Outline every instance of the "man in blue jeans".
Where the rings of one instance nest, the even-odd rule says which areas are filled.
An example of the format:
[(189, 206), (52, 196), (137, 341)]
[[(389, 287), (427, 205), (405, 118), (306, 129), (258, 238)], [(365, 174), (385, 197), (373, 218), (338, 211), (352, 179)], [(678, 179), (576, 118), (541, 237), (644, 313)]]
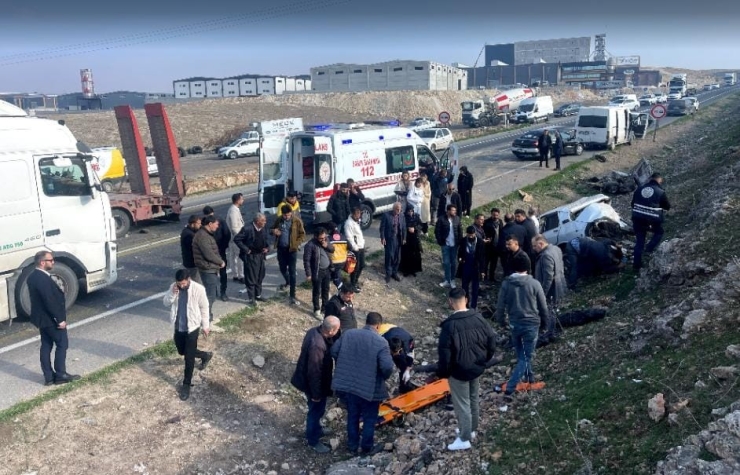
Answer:
[(320, 442), (320, 438), (326, 434), (320, 424), (320, 420), (325, 413), (327, 398), (331, 393), (331, 386), (333, 366), (330, 350), (336, 336), (340, 330), (340, 320), (335, 316), (326, 316), (321, 325), (310, 329), (305, 335), (297, 365), (291, 380), (291, 384), (306, 395), (308, 407), (306, 423), (306, 436), (308, 444), (314, 451), (321, 454), (330, 452), (331, 448)]
[[(361, 329), (351, 329), (343, 333), (337, 342), (332, 345), (331, 354), (336, 362), (335, 370), (331, 387), (336, 393), (342, 393), (348, 409), (347, 423), (348, 439), (348, 450), (353, 454), (372, 455), (382, 450), (382, 444), (374, 445), (374, 436), (375, 426), (378, 419), (380, 403), (389, 396), (385, 382), (393, 372), (395, 367), (390, 351), (388, 342), (378, 333), (382, 322), (382, 316), (375, 312), (369, 312), (366, 318), (366, 326)], [(362, 418), (363, 424), (361, 437), (359, 425)]]
[(539, 330), (547, 330), (548, 312), (546, 298), (541, 285), (534, 277), (528, 274), (530, 267), (529, 260), (517, 255), (511, 262), (513, 273), (505, 279), (499, 293), (495, 317), (498, 323), (504, 327), (508, 314), (509, 324), (512, 330), (512, 339), (517, 358), (517, 364), (511, 374), (510, 380), (506, 383), (505, 398), (510, 401), (517, 385), (524, 376), (529, 383), (534, 382), (534, 374), (532, 370), (532, 363)]
[(435, 236), (437, 244), (441, 246), (442, 254), (442, 262), (445, 280), (439, 284), (441, 287), (454, 289), (456, 287), (455, 282), (455, 278), (458, 255), (458, 247), (462, 241), (462, 229), (460, 219), (457, 215), (457, 208), (453, 203), (446, 206), (447, 215), (439, 218), (435, 226)]

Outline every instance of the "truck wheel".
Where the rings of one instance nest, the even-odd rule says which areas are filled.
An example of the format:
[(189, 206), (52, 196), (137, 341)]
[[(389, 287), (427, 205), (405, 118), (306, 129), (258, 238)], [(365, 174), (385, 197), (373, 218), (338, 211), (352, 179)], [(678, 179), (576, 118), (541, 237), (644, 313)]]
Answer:
[(113, 190), (113, 184), (108, 180), (104, 180), (101, 184), (103, 191), (105, 191), (107, 193), (111, 193)]
[(238, 156), (237, 152), (233, 151), (229, 153), (228, 156), (230, 159), (234, 159), (238, 158)]
[(112, 210), (112, 216), (114, 220), (116, 228), (116, 236), (120, 238), (126, 235), (129, 231), (132, 224), (132, 219), (128, 212), (121, 209), (117, 208)]
[[(66, 265), (60, 262), (56, 262), (50, 273), (54, 281), (61, 287), (65, 294), (65, 307), (68, 309), (73, 305), (77, 298), (79, 293), (79, 281), (75, 272)], [(31, 305), (30, 294), (28, 288), (28, 278), (35, 268), (32, 265), (23, 270), (15, 288), (15, 296), (18, 314), (25, 317), (30, 317)]]
[(365, 203), (360, 205), (361, 211), (361, 216), (360, 220), (361, 230), (365, 230), (369, 229), (372, 223), (373, 217), (373, 210), (371, 206)]

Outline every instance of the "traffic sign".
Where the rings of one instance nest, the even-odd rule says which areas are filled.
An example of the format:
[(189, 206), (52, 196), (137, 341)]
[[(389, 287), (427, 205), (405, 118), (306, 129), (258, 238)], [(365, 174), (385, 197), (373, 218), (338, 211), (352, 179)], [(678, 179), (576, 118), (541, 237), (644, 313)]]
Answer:
[(663, 118), (667, 115), (667, 110), (665, 106), (661, 104), (657, 104), (651, 107), (650, 114), (653, 118), (657, 120)]
[(445, 124), (449, 123), (450, 119), (450, 115), (448, 112), (444, 111), (440, 113), (438, 117), (439, 121), (443, 124)]

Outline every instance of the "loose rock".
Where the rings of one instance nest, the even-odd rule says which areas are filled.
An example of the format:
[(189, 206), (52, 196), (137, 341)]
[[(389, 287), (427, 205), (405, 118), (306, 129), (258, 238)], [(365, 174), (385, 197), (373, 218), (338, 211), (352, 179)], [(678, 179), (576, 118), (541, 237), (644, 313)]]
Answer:
[(666, 410), (664, 397), (662, 393), (659, 393), (649, 400), (648, 405), (648, 414), (650, 418), (656, 422), (660, 421), (665, 415)]
[(257, 355), (252, 359), (252, 363), (259, 368), (260, 368), (264, 367), (265, 363), (265, 359), (262, 355)]

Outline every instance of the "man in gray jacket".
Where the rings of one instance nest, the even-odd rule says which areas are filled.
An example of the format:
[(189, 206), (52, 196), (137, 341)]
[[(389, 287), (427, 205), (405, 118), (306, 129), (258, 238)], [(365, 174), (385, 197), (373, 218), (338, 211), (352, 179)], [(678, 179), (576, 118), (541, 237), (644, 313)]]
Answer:
[(564, 296), (567, 288), (567, 284), (564, 273), (563, 255), (559, 247), (555, 246), (549, 244), (545, 236), (538, 234), (532, 239), (532, 249), (536, 254), (534, 278), (541, 284), (548, 303), (549, 314), (546, 338), (552, 338), (555, 329), (556, 317), (556, 312), (560, 301)]
[(507, 400), (511, 400), (512, 395), (523, 376), (531, 383), (535, 381), (531, 366), (539, 330), (547, 328), (548, 312), (546, 300), (541, 284), (531, 276), (527, 274), (530, 268), (529, 260), (522, 256), (516, 256), (511, 263), (514, 272), (504, 280), (498, 296), (496, 312), (496, 319), (500, 325), (505, 326), (507, 313), (512, 331), (512, 339), (517, 358), (517, 363), (506, 386), (505, 393)]
[(219, 223), (216, 217), (211, 215), (201, 219), (201, 228), (197, 231), (193, 240), (193, 257), (208, 298), (210, 319), (212, 322), (213, 318), (212, 306), (217, 297), (219, 289), (219, 272), (221, 268), (225, 268), (226, 262), (221, 256), (214, 234), (219, 227)]
[[(369, 312), (366, 318), (366, 326), (361, 329), (352, 329), (344, 332), (337, 342), (332, 345), (331, 354), (336, 363), (332, 384), (332, 389), (343, 396), (347, 404), (348, 412), (347, 424), (348, 436), (348, 450), (355, 455), (361, 449), (363, 455), (371, 455), (381, 451), (382, 445), (374, 446), (374, 434), (380, 403), (389, 396), (385, 382), (393, 372), (395, 367), (390, 351), (388, 342), (378, 332), (382, 322), (382, 316), (375, 312)], [(362, 437), (360, 437), (360, 419), (363, 419)]]

